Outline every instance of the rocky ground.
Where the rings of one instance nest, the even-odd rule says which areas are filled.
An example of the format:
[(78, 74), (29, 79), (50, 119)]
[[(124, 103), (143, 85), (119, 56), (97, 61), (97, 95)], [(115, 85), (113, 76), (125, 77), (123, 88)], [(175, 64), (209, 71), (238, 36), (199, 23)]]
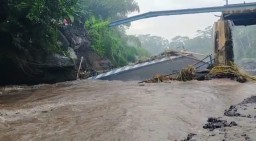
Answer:
[(179, 141), (184, 139), (189, 140), (231, 141), (236, 140), (256, 140), (255, 135), (256, 130), (255, 117), (255, 97), (256, 83), (239, 83), (225, 79), (223, 80), (181, 82), (174, 82), (163, 84), (138, 84), (137, 82), (103, 81), (78, 81), (68, 82), (51, 85), (22, 86), (4, 87), (0, 88), (0, 141), (54, 140), (67, 140), (110, 141), (160, 141), (175, 140)]
[[(2, 57), (0, 60), (0, 66), (2, 66), (0, 70), (0, 86), (3, 86), (13, 84), (31, 84), (29, 85), (44, 83), (54, 83), (75, 80), (77, 79), (77, 75), (78, 69), (82, 60), (80, 72), (81, 72), (80, 78), (87, 78), (98, 74), (99, 73), (109, 70), (114, 67), (110, 60), (106, 58), (102, 57), (91, 48), (91, 40), (88, 34), (86, 29), (82, 26), (83, 27), (76, 26), (72, 26), (68, 25), (60, 28), (59, 33), (60, 34), (58, 43), (65, 53), (51, 54), (53, 53), (47, 53), (39, 48), (35, 48), (31, 51), (31, 54), (17, 54), (13, 56), (8, 56), (7, 58)], [(13, 61), (12, 58), (16, 58), (17, 61)], [(12, 50), (12, 54), (16, 54)], [(16, 51), (21, 53), (24, 51)], [(20, 59), (19, 56), (24, 56)], [(8, 52), (3, 54), (9, 54)]]
[(256, 96), (252, 96), (252, 97), (246, 99), (240, 103), (232, 106), (224, 112), (224, 116), (216, 118), (209, 118), (207, 122), (203, 127), (205, 129), (209, 130), (209, 132), (203, 134), (199, 133), (198, 135), (191, 132), (188, 136), (184, 141), (206, 141), (204, 140), (213, 141), (217, 140), (228, 141), (255, 141), (256, 139)]

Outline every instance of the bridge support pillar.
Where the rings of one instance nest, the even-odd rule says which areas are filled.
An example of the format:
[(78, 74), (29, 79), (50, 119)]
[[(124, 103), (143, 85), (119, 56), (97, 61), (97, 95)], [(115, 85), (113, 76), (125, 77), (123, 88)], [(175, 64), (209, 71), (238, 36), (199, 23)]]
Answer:
[(214, 27), (215, 31), (214, 35), (214, 39), (215, 57), (214, 55), (215, 61), (215, 66), (220, 65), (230, 65), (230, 63), (234, 61), (233, 46), (232, 34), (231, 30), (231, 26), (230, 21), (220, 19), (219, 21), (215, 22)]

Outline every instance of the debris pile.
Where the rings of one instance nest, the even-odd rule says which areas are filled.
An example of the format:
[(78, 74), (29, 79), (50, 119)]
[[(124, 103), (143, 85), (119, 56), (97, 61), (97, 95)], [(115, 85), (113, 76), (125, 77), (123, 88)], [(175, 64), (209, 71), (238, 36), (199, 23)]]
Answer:
[(189, 66), (186, 68), (181, 70), (177, 77), (177, 80), (180, 81), (189, 81), (194, 80), (196, 75), (196, 71), (195, 67), (191, 66)]
[(155, 75), (152, 79), (146, 80), (139, 83), (164, 83), (162, 82), (166, 83), (170, 82), (172, 80), (176, 80), (176, 78), (175, 78), (170, 75)]
[(134, 64), (138, 64), (148, 62), (155, 60), (161, 59), (167, 57), (174, 56), (187, 55), (191, 55), (192, 57), (192, 54), (187, 54), (189, 53), (175, 51), (171, 50), (168, 50), (159, 55), (150, 57), (151, 58), (147, 59), (140, 60), (136, 63)]
[(175, 78), (175, 74), (165, 75), (155, 75), (152, 79), (141, 82), (142, 83), (155, 83), (170, 82), (171, 80), (186, 81), (190, 81), (195, 79), (196, 77), (196, 69), (192, 66), (190, 66), (186, 68), (181, 70), (178, 74), (177, 76), (177, 73)]
[(243, 83), (249, 80), (256, 81), (256, 77), (254, 76), (252, 76), (248, 74), (243, 71), (236, 65), (232, 63), (231, 64), (230, 66), (215, 66), (210, 72), (211, 79), (212, 78), (230, 78), (242, 83)]
[(248, 74), (243, 71), (237, 66), (234, 64), (229, 65), (231, 66), (226, 66), (224, 65), (220, 66), (216, 66), (207, 71), (202, 72), (198, 72), (194, 66), (188, 66), (187, 68), (183, 69), (175, 76), (175, 74), (165, 75), (157, 75), (151, 79), (149, 80), (144, 81), (142, 82), (148, 83), (152, 83), (169, 82), (172, 80), (183, 81), (200, 80), (198, 81), (205, 80), (209, 80), (212, 78), (229, 78), (233, 80), (235, 80), (241, 83), (243, 83), (250, 80), (251, 81), (256, 81), (256, 77)]
[(186, 138), (186, 139), (180, 141), (189, 141), (194, 140), (193, 137), (197, 135), (196, 134), (190, 133)]
[(208, 118), (207, 123), (202, 127), (205, 129), (209, 129), (207, 130), (212, 131), (218, 128), (228, 127), (237, 126), (237, 123), (233, 121), (229, 123), (225, 120), (221, 120), (221, 118)]
[(99, 74), (104, 72), (105, 71), (99, 72), (101, 71), (97, 71), (93, 69), (89, 69), (89, 70), (78, 72), (78, 77), (76, 78), (81, 79), (86, 79), (90, 77), (95, 76)]

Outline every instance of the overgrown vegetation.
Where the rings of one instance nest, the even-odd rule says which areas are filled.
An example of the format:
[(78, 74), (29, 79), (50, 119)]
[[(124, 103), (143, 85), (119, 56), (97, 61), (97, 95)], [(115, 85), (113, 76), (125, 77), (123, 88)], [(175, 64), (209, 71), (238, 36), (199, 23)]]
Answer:
[(108, 58), (117, 66), (122, 66), (126, 65), (130, 62), (134, 62), (142, 57), (148, 57), (149, 53), (143, 48), (141, 46), (140, 42), (138, 38), (134, 36), (128, 36), (125, 32), (125, 28), (130, 25), (125, 25), (120, 27), (110, 28), (108, 27), (109, 21), (127, 17), (128, 14), (132, 12), (139, 11), (139, 7), (134, 0), (104, 0), (106, 1), (98, 0), (84, 0), (88, 4), (87, 11), (90, 11), (86, 18), (85, 26), (91, 36), (92, 42), (92, 46), (100, 55)]
[(92, 48), (94, 48), (100, 55), (108, 58), (117, 66), (122, 66), (126, 65), (130, 62), (134, 62), (140, 58), (141, 57), (148, 57), (149, 53), (144, 49), (143, 49), (137, 41), (135, 36), (129, 36), (124, 33), (117, 28), (108, 28), (109, 23), (107, 21), (99, 20), (94, 17), (91, 17), (89, 21), (88, 19), (85, 24), (86, 28), (91, 36), (92, 40)]
[(0, 22), (0, 40), (1, 42), (0, 55), (2, 59), (11, 58), (17, 58), (15, 59), (19, 64), (20, 58), (27, 60), (37, 57), (35, 54), (45, 54), (56, 53), (63, 54), (63, 50), (57, 43), (59, 34), (58, 29), (63, 24), (63, 20), (65, 19), (73, 23), (74, 26), (81, 26), (87, 28), (92, 40), (92, 47), (101, 55), (110, 59), (118, 66), (125, 65), (129, 62), (133, 62), (141, 56), (148, 56), (147, 52), (139, 46), (130, 45), (126, 40), (128, 37), (125, 33), (124, 27), (110, 29), (108, 26), (108, 21), (121, 18), (125, 18), (130, 12), (139, 11), (139, 7), (134, 0), (59, 0), (55, 1), (51, 0), (13, 0), (11, 1), (5, 1), (1, 2), (1, 9), (0, 13), (1, 17)]
[(34, 48), (41, 49), (48, 52), (59, 51), (57, 43), (58, 36), (57, 32), (59, 24), (61, 23), (64, 18), (68, 18), (68, 15), (72, 15), (74, 11), (73, 10), (77, 0), (71, 0), (67, 1), (63, 0), (56, 1), (48, 0), (13, 0), (11, 1), (5, 1), (1, 2), (1, 13), (0, 30), (1, 50), (10, 50), (10, 54), (14, 50), (21, 50), (25, 52), (28, 52)]
[(236, 65), (233, 63), (229, 63), (232, 65), (226, 66), (224, 65), (220, 66), (216, 66), (212, 68), (209, 74), (212, 78), (229, 78), (237, 80), (238, 82), (242, 82), (243, 83), (249, 80), (252, 81), (256, 81), (256, 77), (249, 74), (242, 70)]

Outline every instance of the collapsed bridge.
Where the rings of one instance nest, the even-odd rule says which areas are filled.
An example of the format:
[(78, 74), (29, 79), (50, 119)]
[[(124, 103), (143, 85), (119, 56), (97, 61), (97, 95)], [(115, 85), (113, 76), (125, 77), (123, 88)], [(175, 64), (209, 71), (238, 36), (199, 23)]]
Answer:
[[(180, 52), (176, 52), (170, 51), (172, 52), (165, 52), (158, 56), (155, 56), (148, 60), (141, 62), (139, 62), (136, 64), (129, 65), (121, 68), (114, 69), (110, 71), (91, 78), (90, 79), (112, 80), (133, 81), (140, 81), (147, 80), (154, 77), (156, 75), (160, 75), (158, 74), (165, 75), (175, 74), (178, 72), (182, 69), (192, 65), (199, 71), (203, 71), (207, 69), (208, 66), (212, 64), (211, 60), (207, 62), (199, 60), (190, 53)], [(210, 59), (210, 55), (205, 58), (206, 59)]]
[[(232, 26), (239, 26), (256, 25), (256, 3), (243, 3), (241, 4), (235, 4), (215, 7), (211, 7), (190, 9), (172, 10), (151, 12), (115, 21), (110, 24), (110, 27), (116, 26), (138, 20), (155, 17), (162, 16), (178, 15), (191, 14), (203, 13), (218, 12), (222, 12), (222, 15), (218, 21), (214, 23), (213, 31), (214, 33), (213, 39), (214, 41), (214, 65), (230, 65), (230, 63), (234, 61), (233, 46), (232, 34), (231, 30)], [(155, 60), (132, 66), (128, 66), (110, 71), (110, 72), (93, 77), (90, 79), (115, 80), (143, 80), (148, 79), (152, 77), (157, 74), (169, 74), (173, 71), (179, 71), (186, 66), (191, 65), (199, 61), (200, 63), (207, 64), (206, 62), (201, 62), (195, 58), (192, 58), (187, 56), (179, 55), (180, 56), (166, 58), (166, 57), (159, 60)]]

